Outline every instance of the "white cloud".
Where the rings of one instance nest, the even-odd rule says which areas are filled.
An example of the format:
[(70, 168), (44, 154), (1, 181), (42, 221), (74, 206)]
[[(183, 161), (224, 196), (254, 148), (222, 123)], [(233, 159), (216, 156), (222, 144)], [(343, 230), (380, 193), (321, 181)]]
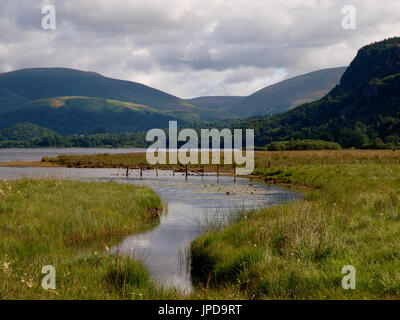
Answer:
[[(323, 68), (347, 65), (353, 58), (360, 47), (369, 43), (400, 34), (400, 23), (398, 18), (400, 10), (400, 0), (353, 0), (351, 4), (357, 8), (357, 29), (350, 32), (341, 28), (342, 6), (349, 4), (347, 0), (171, 0), (84, 0), (43, 1), (21, 0), (1, 0), (0, 8), (0, 72), (29, 67), (62, 66), (95, 71), (111, 77), (138, 81), (182, 97), (205, 95), (245, 95), (284, 78)], [(57, 12), (57, 31), (45, 31), (41, 29), (41, 6), (46, 3), (55, 5)]]

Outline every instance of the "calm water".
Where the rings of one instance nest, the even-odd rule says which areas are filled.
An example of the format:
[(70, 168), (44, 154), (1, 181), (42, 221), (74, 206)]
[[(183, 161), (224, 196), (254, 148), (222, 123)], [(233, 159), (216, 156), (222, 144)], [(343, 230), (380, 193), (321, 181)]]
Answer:
[(24, 149), (18, 148), (13, 148), (1, 149), (0, 147), (0, 162), (21, 161), (40, 161), (44, 156), (48, 156), (53, 157), (63, 154), (77, 155), (98, 154), (111, 153), (109, 154), (126, 153), (130, 153), (145, 152), (147, 149), (127, 148), (110, 149), (104, 148), (28, 148)]
[[(58, 177), (70, 179), (105, 181), (112, 180), (119, 183), (150, 186), (161, 197), (167, 208), (162, 216), (160, 225), (152, 231), (138, 235), (129, 236), (118, 246), (121, 253), (125, 253), (142, 260), (157, 281), (166, 286), (174, 286), (185, 291), (191, 291), (190, 269), (185, 258), (182, 258), (191, 241), (200, 234), (205, 221), (213, 216), (220, 218), (228, 215), (237, 210), (250, 210), (292, 201), (301, 197), (298, 193), (245, 178), (238, 178), (235, 184), (232, 177), (198, 176), (189, 176), (187, 181), (182, 173), (176, 173), (174, 177), (170, 171), (162, 171), (156, 178), (154, 171), (146, 171), (140, 179), (138, 171), (132, 171), (129, 179), (123, 176), (124, 172), (120, 172), (116, 169), (86, 169), (64, 168), (24, 168), (0, 167), (0, 179), (16, 179), (20, 177)], [(112, 248), (111, 253), (115, 252), (118, 248)]]

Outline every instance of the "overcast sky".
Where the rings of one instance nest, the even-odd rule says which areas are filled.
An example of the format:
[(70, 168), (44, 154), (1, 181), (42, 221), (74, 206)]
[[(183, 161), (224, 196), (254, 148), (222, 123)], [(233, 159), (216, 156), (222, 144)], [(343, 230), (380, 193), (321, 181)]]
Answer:
[[(67, 67), (97, 72), (110, 77), (140, 82), (183, 98), (207, 95), (248, 95), (261, 88), (289, 77), (324, 68), (348, 65), (361, 46), (393, 36), (400, 36), (400, 0), (165, 0), (57, 0), (49, 1), (27, 0), (0, 0), (0, 72), (33, 67)], [(353, 5), (357, 10), (356, 30), (344, 30), (342, 26), (342, 8), (346, 5)], [(41, 11), (44, 4), (54, 5), (56, 12), (56, 30), (43, 30), (41, 21), (44, 16)]]

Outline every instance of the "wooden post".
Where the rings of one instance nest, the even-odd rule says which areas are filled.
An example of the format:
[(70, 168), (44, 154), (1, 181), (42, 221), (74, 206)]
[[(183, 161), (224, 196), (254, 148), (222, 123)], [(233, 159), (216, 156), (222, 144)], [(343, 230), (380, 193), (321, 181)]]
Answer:
[(175, 168), (172, 169), (173, 172), (173, 176), (175, 176)]
[(140, 170), (140, 178), (142, 178), (143, 173), (143, 169), (141, 165)]
[(236, 163), (234, 163), (234, 181), (236, 184)]
[(217, 172), (216, 173), (218, 178), (219, 176), (219, 164), (217, 164)]
[(158, 177), (158, 164), (156, 164), (156, 169), (155, 167), (156, 173), (156, 177)]
[(128, 165), (126, 172), (126, 177), (130, 176), (129, 175), (129, 167)]
[(188, 164), (186, 164), (185, 171), (185, 176), (187, 180), (188, 174)]
[(202, 165), (201, 170), (201, 175), (203, 178), (204, 174), (204, 168)]

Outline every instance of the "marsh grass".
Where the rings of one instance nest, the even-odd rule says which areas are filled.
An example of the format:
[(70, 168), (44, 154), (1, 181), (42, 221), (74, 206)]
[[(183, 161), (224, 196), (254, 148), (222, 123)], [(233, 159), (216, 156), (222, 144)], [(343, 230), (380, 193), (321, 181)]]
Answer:
[[(145, 231), (155, 227), (159, 222), (159, 217), (154, 215), (154, 210), (160, 209), (161, 203), (157, 195), (148, 188), (112, 183), (88, 183), (53, 179), (43, 180), (22, 179), (15, 181), (0, 181), (0, 299), (109, 299), (152, 298), (175, 293), (156, 290), (140, 263), (121, 256), (111, 256), (107, 252), (110, 247), (118, 242), (126, 235)], [(53, 265), (56, 269), (56, 290), (44, 290), (40, 285), (44, 276), (41, 272), (44, 265)], [(121, 284), (121, 277), (125, 279)], [(115, 281), (110, 280), (115, 276)]]
[[(210, 216), (202, 225), (204, 234), (192, 242), (189, 255), (185, 253), (181, 256), (191, 260), (192, 274), (196, 289), (189, 297), (197, 299), (383, 299), (400, 298), (400, 151), (343, 150), (339, 151), (315, 151), (255, 152), (256, 176), (270, 183), (286, 184), (301, 189), (304, 194), (303, 200), (252, 212), (245, 219), (241, 212), (225, 221)], [(139, 232), (154, 225), (154, 219), (142, 209), (160, 205), (152, 192), (142, 188), (143, 196), (137, 195), (134, 208), (124, 187), (106, 184), (104, 188), (91, 184), (80, 187), (72, 183), (62, 192), (57, 192), (56, 181), (33, 182), (29, 179), (10, 183), (0, 183), (0, 232), (2, 239), (0, 243), (0, 298), (77, 299), (142, 299), (185, 298), (174, 290), (155, 289), (139, 262), (114, 259), (96, 252), (104, 252), (104, 246), (114, 242), (128, 232)], [(44, 164), (78, 167), (133, 167), (143, 164), (144, 154), (130, 155), (64, 156), (53, 159), (43, 159)], [(54, 263), (60, 276), (56, 292), (46, 292), (40, 288), (41, 266)], [(356, 290), (342, 290), (342, 267), (346, 265), (353, 265), (357, 271)], [(124, 210), (133, 210), (126, 229), (120, 219)], [(112, 218), (102, 219), (109, 211)], [(58, 210), (67, 217), (54, 214)], [(81, 221), (82, 214), (87, 212), (87, 216)], [(211, 165), (207, 170), (216, 170)], [(131, 219), (137, 214), (138, 220)], [(193, 165), (194, 170), (201, 168)]]
[[(381, 164), (400, 164), (400, 150), (395, 151), (387, 150), (324, 150), (320, 151), (255, 151), (255, 168), (261, 168), (276, 167), (274, 168), (301, 166), (307, 165), (348, 164), (366, 164), (370, 163)], [(53, 158), (49, 157), (44, 157), (38, 166), (55, 166), (74, 167), (97, 168), (119, 168), (123, 167), (152, 169), (154, 166), (147, 164), (146, 153), (132, 153), (130, 154), (110, 154), (88, 155), (62, 155)], [(211, 165), (189, 165), (189, 168), (196, 171), (203, 170), (207, 172), (213, 172), (217, 170), (217, 165), (209, 164)], [(221, 151), (221, 164), (219, 167), (220, 172), (232, 172), (233, 166), (230, 164), (224, 164), (224, 155)], [(184, 171), (184, 166), (168, 164), (169, 158), (167, 155), (167, 165), (159, 165), (159, 169), (173, 169), (177, 171)], [(212, 159), (210, 153), (210, 164)]]
[[(322, 165), (309, 165), (286, 168), (258, 168), (255, 173), (272, 182), (306, 186), (304, 200), (261, 210), (221, 230), (208, 232), (193, 241), (191, 248), (192, 258), (192, 273), (197, 284), (197, 297), (222, 299), (231, 298), (256, 299), (343, 299), (400, 298), (400, 286), (400, 166), (388, 164), (368, 164)], [(341, 286), (342, 275), (341, 270), (344, 265), (353, 265), (356, 269), (357, 290), (343, 290)]]
[(230, 225), (234, 223), (247, 218), (253, 212), (247, 210), (243, 208), (229, 208), (228, 210), (224, 209), (220, 211), (209, 212), (205, 214), (203, 219), (201, 221), (197, 221), (198, 224), (202, 233), (211, 232), (215, 232), (220, 231)]

